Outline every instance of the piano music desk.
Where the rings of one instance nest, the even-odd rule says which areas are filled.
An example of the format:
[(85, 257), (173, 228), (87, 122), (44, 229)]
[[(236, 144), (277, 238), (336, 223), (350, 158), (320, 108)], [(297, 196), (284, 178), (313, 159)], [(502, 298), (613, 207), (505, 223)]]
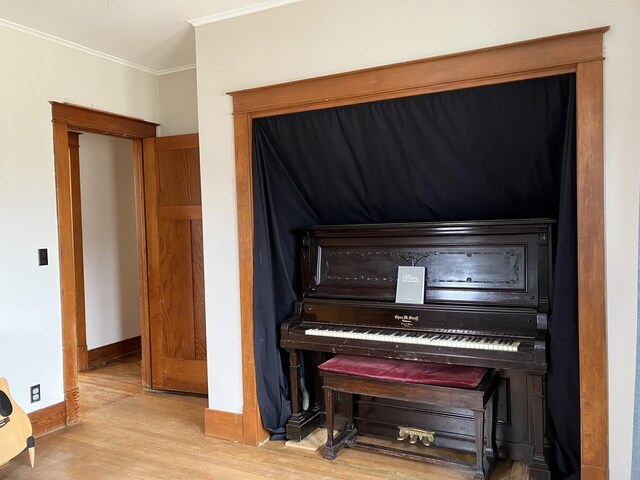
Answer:
[[(494, 437), (495, 427), (494, 396), (498, 382), (497, 371), (483, 368), (434, 364), (401, 360), (345, 355), (339, 355), (319, 366), (322, 377), (326, 411), (327, 441), (323, 456), (332, 461), (342, 447), (351, 447), (474, 471), (474, 480), (486, 480), (495, 464), (496, 452)], [(420, 403), (433, 406), (451, 406), (470, 409), (474, 415), (475, 427), (476, 463), (469, 463), (454, 458), (449, 459), (427, 453), (420, 453), (357, 441), (358, 432), (353, 420), (353, 394)], [(347, 422), (345, 430), (336, 439), (330, 432), (334, 432), (334, 404), (336, 391), (345, 394), (347, 402)]]

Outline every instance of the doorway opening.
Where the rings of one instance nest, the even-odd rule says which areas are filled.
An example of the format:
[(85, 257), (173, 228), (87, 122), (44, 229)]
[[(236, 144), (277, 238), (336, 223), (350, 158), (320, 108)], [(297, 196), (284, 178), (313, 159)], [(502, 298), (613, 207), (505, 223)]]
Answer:
[(79, 188), (79, 182), (72, 182), (71, 154), (69, 132), (86, 132), (131, 139), (133, 144), (133, 157), (138, 263), (138, 275), (140, 306), (141, 345), (142, 355), (141, 368), (142, 386), (149, 387), (150, 380), (148, 335), (144, 333), (149, 331), (148, 306), (147, 262), (144, 205), (143, 162), (142, 139), (156, 136), (157, 124), (114, 114), (56, 102), (52, 102), (54, 148), (60, 265), (63, 353), (64, 420), (66, 425), (74, 423), (79, 419), (80, 395), (78, 385), (79, 348), (77, 335), (79, 316), (84, 307), (84, 299), (77, 293), (83, 284), (81, 231), (75, 228), (80, 217), (79, 192), (74, 192), (74, 187)]
[(135, 238), (137, 260), (133, 254), (124, 263), (135, 263), (129, 273), (137, 278), (137, 288), (128, 287), (128, 302), (135, 305), (130, 292), (136, 292), (139, 315), (141, 387), (164, 390), (198, 393), (207, 393), (202, 241), (198, 138), (197, 134), (156, 138), (156, 123), (72, 105), (52, 102), (52, 107), (59, 236), (63, 343), (64, 425), (72, 424), (79, 419), (80, 392), (78, 382), (78, 370), (89, 366), (91, 346), (86, 340), (84, 276), (79, 164), (79, 133), (98, 134), (112, 140), (114, 136), (126, 139), (133, 145), (133, 191), (129, 192), (135, 211), (131, 219), (130, 238)]
[(78, 370), (82, 372), (101, 366), (112, 360), (135, 352), (140, 356), (141, 347), (140, 328), (140, 296), (138, 290), (138, 253), (136, 249), (136, 228), (132, 141), (116, 137), (86, 133), (69, 132), (70, 171), (73, 196), (74, 230), (76, 241), (81, 244), (78, 255), (76, 270), (79, 274), (77, 289), (78, 303), (76, 333), (78, 348)]

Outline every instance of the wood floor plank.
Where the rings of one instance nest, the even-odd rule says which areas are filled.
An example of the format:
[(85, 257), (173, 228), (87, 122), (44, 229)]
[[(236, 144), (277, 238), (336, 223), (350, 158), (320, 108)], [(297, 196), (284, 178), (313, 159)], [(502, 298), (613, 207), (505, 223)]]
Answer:
[[(122, 358), (102, 368), (78, 374), (81, 396), (81, 422), (73, 426), (38, 438), (36, 446), (36, 467), (32, 470), (25, 452), (0, 468), (0, 479), (86, 480), (208, 479), (233, 480), (274, 479), (337, 480), (347, 478), (354, 480), (386, 479), (401, 480), (417, 479), (460, 480), (472, 478), (470, 473), (428, 465), (418, 462), (347, 449), (341, 452), (337, 460), (331, 462), (323, 459), (320, 452), (310, 452), (284, 446), (284, 442), (270, 442), (259, 448), (207, 437), (203, 433), (204, 409), (208, 406), (206, 397), (146, 391), (141, 387), (140, 360), (132, 356)], [(510, 480), (511, 462), (500, 462), (491, 480)]]

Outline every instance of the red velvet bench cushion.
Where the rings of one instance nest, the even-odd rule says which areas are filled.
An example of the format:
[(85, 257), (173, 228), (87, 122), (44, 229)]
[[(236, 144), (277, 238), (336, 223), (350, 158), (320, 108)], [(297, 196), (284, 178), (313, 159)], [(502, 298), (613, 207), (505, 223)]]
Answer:
[(481, 381), (488, 369), (479, 367), (440, 364), (362, 356), (340, 354), (318, 366), (320, 370), (334, 373), (366, 377), (383, 380), (461, 388), (475, 388)]

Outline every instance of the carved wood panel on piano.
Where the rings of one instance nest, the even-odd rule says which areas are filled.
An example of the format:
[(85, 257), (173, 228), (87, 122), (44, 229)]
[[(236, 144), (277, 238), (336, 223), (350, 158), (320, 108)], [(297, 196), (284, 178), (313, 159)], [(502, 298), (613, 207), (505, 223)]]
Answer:
[[(308, 358), (307, 373), (314, 377), (316, 364), (326, 356), (341, 353), (487, 367), (499, 370), (502, 379), (498, 394), (497, 439), (500, 456), (530, 464), (531, 478), (548, 478), (548, 468), (544, 459), (545, 438), (545, 391), (547, 318), (551, 285), (551, 220), (521, 220), (337, 226), (319, 226), (304, 232), (301, 244), (302, 299), (297, 303), (294, 314), (281, 328), (281, 347), (289, 351), (291, 362), (292, 416), (287, 425), (287, 437), (301, 439), (323, 421), (323, 405), (316, 378), (307, 379), (306, 385), (315, 385), (309, 407), (303, 411), (298, 380), (302, 372), (300, 359), (303, 352), (313, 352), (313, 358)], [(359, 432), (394, 438), (400, 425), (435, 430), (435, 445), (469, 450), (473, 448), (473, 422), (466, 412), (450, 409), (426, 410), (424, 406), (366, 397), (356, 399), (355, 413)], [(394, 304), (397, 270), (400, 265), (426, 266), (424, 305)]]

